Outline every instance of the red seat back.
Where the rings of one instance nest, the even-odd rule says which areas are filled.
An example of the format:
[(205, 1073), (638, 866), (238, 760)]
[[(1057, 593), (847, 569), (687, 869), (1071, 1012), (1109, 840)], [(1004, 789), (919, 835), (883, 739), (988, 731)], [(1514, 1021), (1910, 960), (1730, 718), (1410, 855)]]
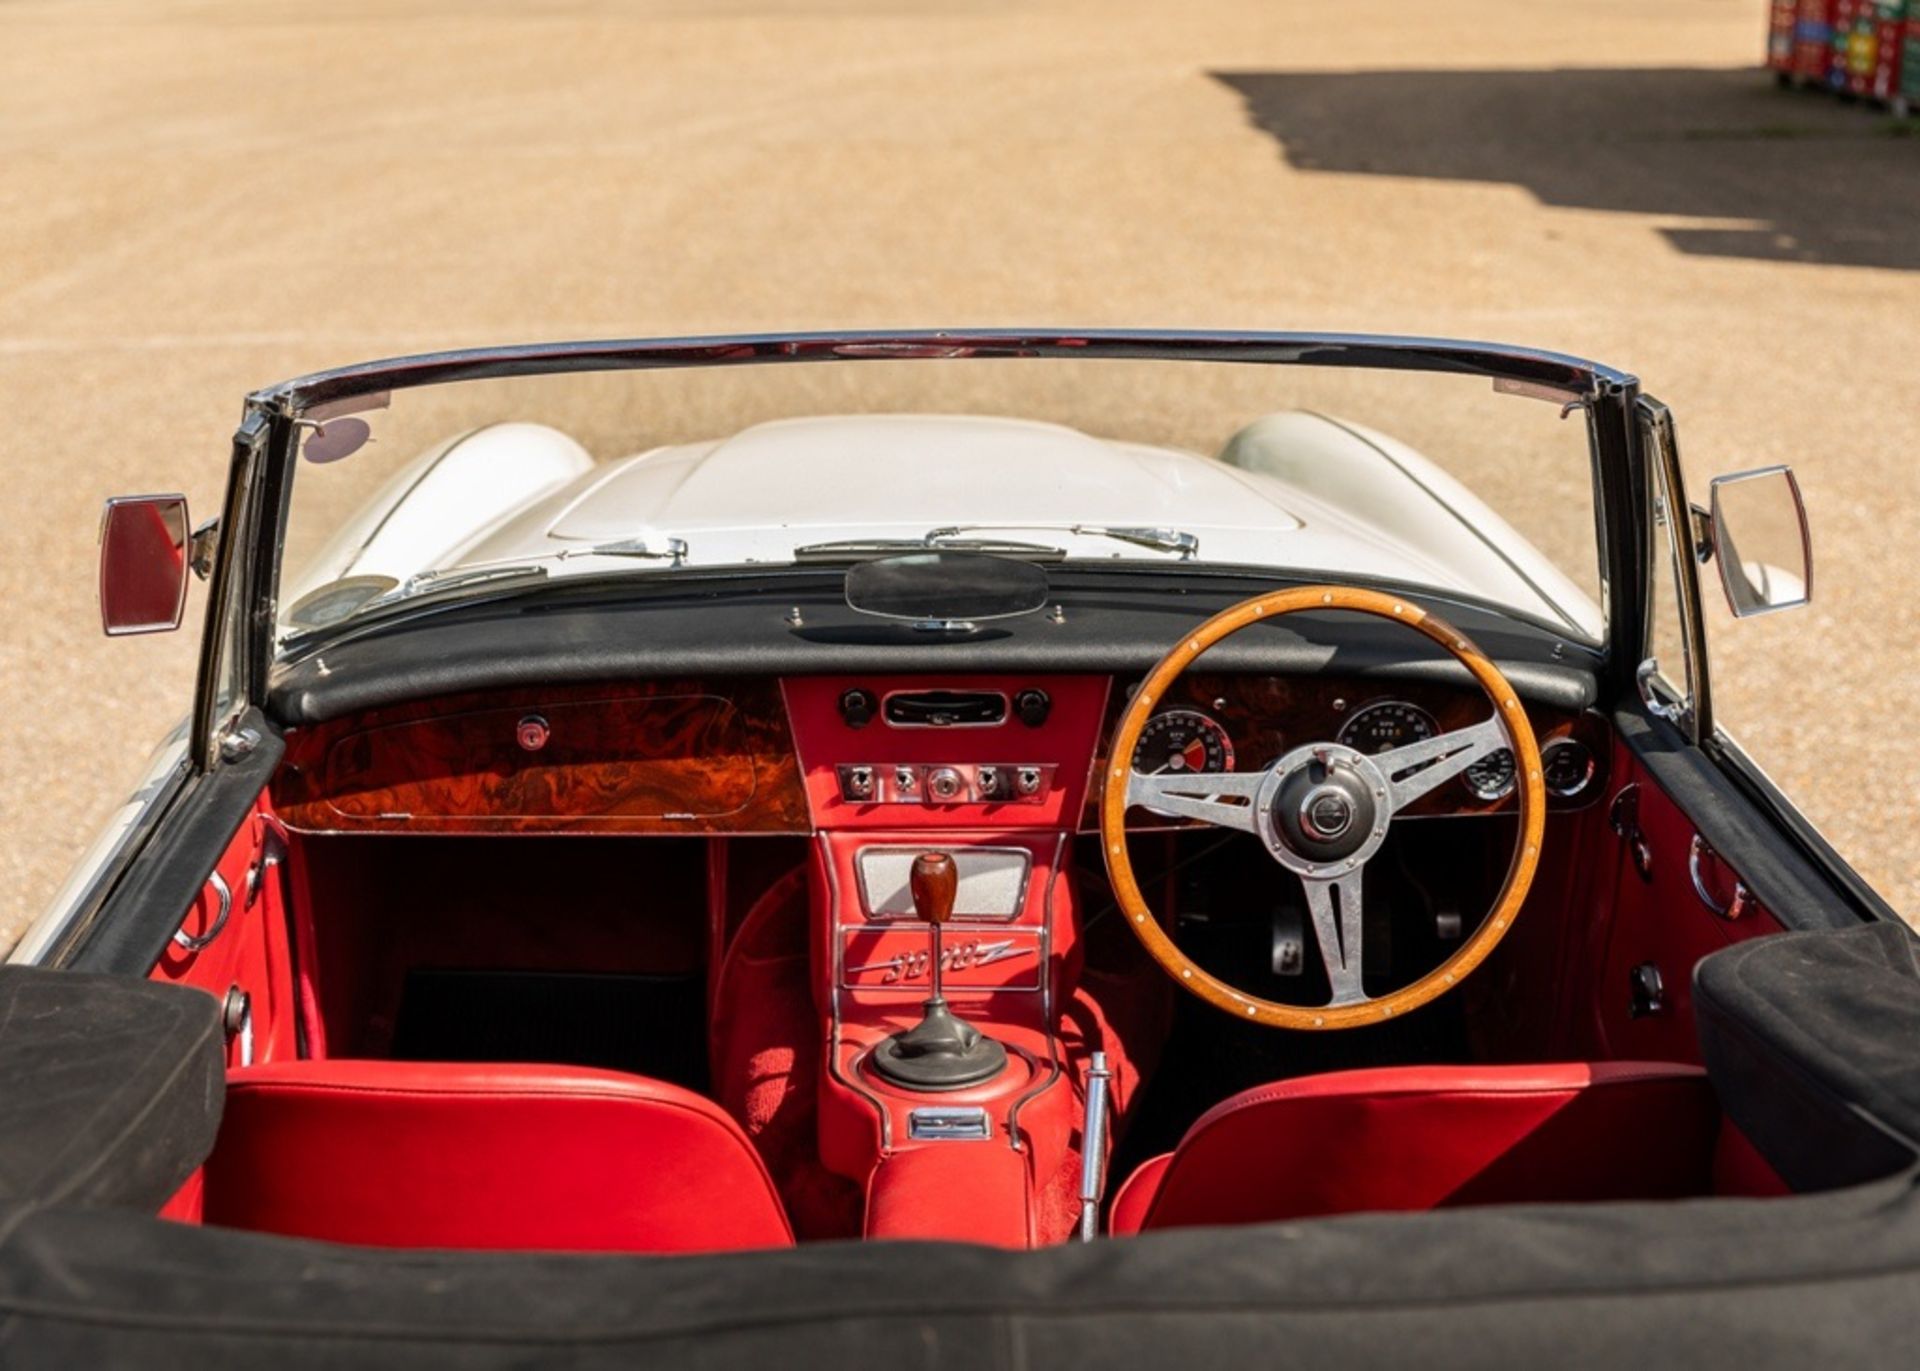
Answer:
[(324, 1060), (280, 1063), (232, 1071), (220, 1135), (205, 1169), (205, 1222), (272, 1232), (377, 1246), (676, 1252), (789, 1245), (792, 1231), (765, 1167), (737, 1125), (712, 1103), (674, 1085), (619, 1073), (571, 1067)]
[(1505, 1066), (1413, 1067), (1342, 1072), (1296, 1079), (1243, 1092), (1209, 1111), (1188, 1131), (1176, 1151), (1143, 1164), (1115, 1196), (1109, 1225), (1115, 1234), (1164, 1227), (1275, 1221), (1353, 1212), (1422, 1210), (1451, 1205), (1679, 1197), (1712, 1193), (1711, 1166), (1718, 1119), (1717, 1102), (1701, 1069), (1683, 1065), (1616, 1062)]

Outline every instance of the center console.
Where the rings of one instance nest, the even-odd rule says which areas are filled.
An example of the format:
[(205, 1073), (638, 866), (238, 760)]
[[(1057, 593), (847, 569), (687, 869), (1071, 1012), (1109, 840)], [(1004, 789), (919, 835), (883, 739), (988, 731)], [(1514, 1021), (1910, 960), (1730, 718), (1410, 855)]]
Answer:
[(1065, 1166), (1080, 1125), (1074, 1083), (1087, 1063), (1068, 1060), (1055, 1029), (1078, 973), (1073, 887), (1066, 869), (1107, 702), (1104, 677), (1034, 677), (952, 679), (901, 677), (791, 679), (783, 684), (815, 837), (811, 931), (815, 994), (828, 1047), (820, 1104), (821, 1157), (829, 1168), (866, 1186), (868, 1236), (940, 1237), (1025, 1246), (1038, 1242), (1038, 1194)]

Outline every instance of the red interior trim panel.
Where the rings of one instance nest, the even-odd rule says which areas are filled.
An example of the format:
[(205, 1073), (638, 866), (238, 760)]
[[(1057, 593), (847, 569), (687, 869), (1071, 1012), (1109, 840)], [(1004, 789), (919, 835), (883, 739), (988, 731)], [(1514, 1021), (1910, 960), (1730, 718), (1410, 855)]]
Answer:
[(338, 1060), (261, 1066), (231, 1073), (221, 1134), (205, 1171), (205, 1219), (209, 1223), (376, 1246), (667, 1252), (784, 1246), (793, 1238), (765, 1165), (734, 1121), (707, 1099), (660, 1081), (585, 1068)]
[(1709, 1194), (1719, 1109), (1703, 1070), (1663, 1063), (1610, 1062), (1502, 1067), (1383, 1068), (1304, 1077), (1241, 1093), (1203, 1115), (1172, 1154), (1147, 1162), (1115, 1198), (1111, 1231), (1287, 1220), (1333, 1214), (1504, 1203), (1671, 1198)]

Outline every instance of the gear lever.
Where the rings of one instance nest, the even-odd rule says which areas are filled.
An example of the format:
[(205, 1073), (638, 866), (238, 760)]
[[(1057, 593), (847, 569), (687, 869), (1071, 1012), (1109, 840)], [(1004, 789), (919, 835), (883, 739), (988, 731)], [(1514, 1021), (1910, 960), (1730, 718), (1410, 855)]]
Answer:
[(909, 1089), (935, 1091), (956, 1089), (994, 1078), (1006, 1067), (1005, 1047), (951, 1013), (943, 994), (943, 926), (951, 919), (958, 890), (958, 867), (951, 855), (942, 851), (918, 854), (910, 868), (909, 889), (917, 916), (930, 926), (931, 988), (920, 1023), (883, 1041), (873, 1052), (872, 1067), (884, 1080)]

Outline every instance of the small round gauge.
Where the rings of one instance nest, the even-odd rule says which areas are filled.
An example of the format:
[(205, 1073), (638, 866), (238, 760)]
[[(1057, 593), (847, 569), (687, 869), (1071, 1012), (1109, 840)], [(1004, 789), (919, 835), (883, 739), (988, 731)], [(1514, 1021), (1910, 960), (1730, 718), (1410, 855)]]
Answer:
[(1434, 737), (1439, 731), (1434, 716), (1416, 706), (1403, 702), (1389, 700), (1367, 705), (1355, 713), (1339, 731), (1337, 742), (1365, 754), (1374, 755)]
[(1515, 782), (1515, 760), (1510, 750), (1502, 748), (1491, 753), (1469, 766), (1463, 775), (1463, 783), (1472, 795), (1483, 801), (1495, 801), (1503, 798), (1513, 790)]
[(1550, 743), (1542, 750), (1542, 769), (1545, 786), (1554, 795), (1565, 798), (1577, 795), (1585, 789), (1595, 773), (1596, 765), (1592, 751), (1583, 743), (1573, 738), (1561, 738)]
[(1133, 770), (1144, 774), (1231, 771), (1235, 762), (1232, 743), (1224, 727), (1208, 715), (1192, 710), (1171, 710), (1152, 716), (1142, 729), (1132, 760)]

